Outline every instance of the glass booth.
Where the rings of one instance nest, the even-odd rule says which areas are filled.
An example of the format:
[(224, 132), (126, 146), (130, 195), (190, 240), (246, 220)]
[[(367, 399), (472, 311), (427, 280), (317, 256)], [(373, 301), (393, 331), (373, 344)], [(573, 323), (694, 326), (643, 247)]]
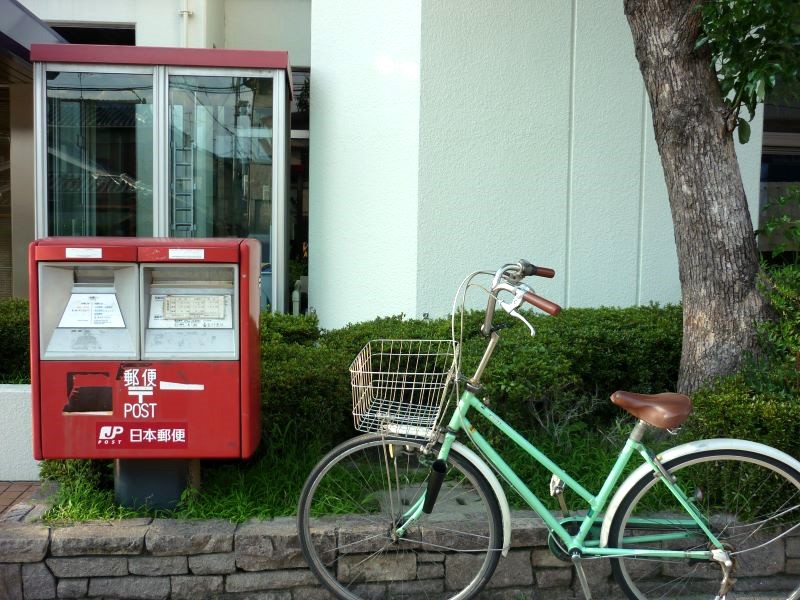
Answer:
[(287, 52), (79, 45), (34, 45), (31, 51), (35, 81), (36, 191), (36, 237), (65, 236), (178, 237), (251, 237), (262, 242), (262, 303), (279, 312), (288, 310), (288, 228), (287, 189), (289, 162), (289, 115), (292, 81)]

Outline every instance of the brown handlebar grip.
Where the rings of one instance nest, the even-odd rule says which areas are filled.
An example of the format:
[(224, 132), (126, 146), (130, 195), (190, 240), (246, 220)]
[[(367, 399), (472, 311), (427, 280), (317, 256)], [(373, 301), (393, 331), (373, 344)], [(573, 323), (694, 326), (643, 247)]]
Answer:
[(561, 310), (561, 307), (555, 303), (531, 292), (524, 293), (523, 299), (530, 304), (551, 315), (554, 316), (558, 315)]
[(541, 277), (550, 278), (555, 277), (555, 270), (550, 268), (542, 267), (537, 266), (534, 275)]

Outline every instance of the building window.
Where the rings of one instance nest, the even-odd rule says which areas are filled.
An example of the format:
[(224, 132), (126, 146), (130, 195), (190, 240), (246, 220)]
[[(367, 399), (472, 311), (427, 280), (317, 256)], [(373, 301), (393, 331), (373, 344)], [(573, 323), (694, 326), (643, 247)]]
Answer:
[(254, 237), (262, 241), (265, 256), (269, 256), (269, 235), (271, 219), (272, 177), (272, 80), (268, 78), (252, 78), (212, 76), (174, 75), (169, 78), (170, 157), (170, 232), (175, 237)]
[[(800, 219), (800, 207), (795, 205), (775, 206), (775, 200), (784, 195), (790, 187), (800, 186), (800, 103), (794, 94), (784, 86), (778, 85), (764, 104), (764, 125), (761, 168), (760, 209), (759, 222), (763, 223), (783, 213), (788, 213), (791, 217)], [(778, 244), (787, 241), (776, 234), (759, 236), (759, 249), (763, 252), (771, 253)]]
[(47, 189), (48, 235), (84, 236), (89, 235), (114, 236), (153, 236), (153, 181), (152, 158), (153, 132), (153, 75), (124, 73), (53, 72), (47, 84)]

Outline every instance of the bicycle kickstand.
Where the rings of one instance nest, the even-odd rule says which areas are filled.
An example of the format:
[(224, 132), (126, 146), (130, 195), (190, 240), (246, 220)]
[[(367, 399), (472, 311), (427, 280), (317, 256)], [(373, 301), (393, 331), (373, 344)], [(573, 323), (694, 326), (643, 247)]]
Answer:
[(579, 552), (573, 552), (571, 555), (571, 559), (576, 571), (584, 596), (585, 600), (592, 600), (592, 596), (585, 573), (582, 566), (582, 559)]

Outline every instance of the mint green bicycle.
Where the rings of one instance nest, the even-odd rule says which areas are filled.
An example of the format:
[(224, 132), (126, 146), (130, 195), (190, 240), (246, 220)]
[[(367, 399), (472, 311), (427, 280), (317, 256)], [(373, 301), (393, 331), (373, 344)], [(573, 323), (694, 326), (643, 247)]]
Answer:
[[(555, 272), (523, 261), (503, 266), (495, 273), (477, 272), (463, 281), (461, 298), (479, 275), (493, 275), (482, 333), (488, 338), (487, 348), (473, 377), (463, 382), (459, 372), (459, 346), (454, 329), (453, 341), (387, 340), (370, 342), (355, 359), (351, 367), (355, 428), (366, 433), (333, 449), (316, 466), (305, 483), (297, 511), (301, 548), (311, 569), (329, 591), (339, 598), (471, 598), (481, 591), (510, 547), (510, 509), (496, 472), (524, 499), (550, 529), (549, 546), (555, 556), (574, 565), (585, 598), (592, 598), (582, 561), (604, 557), (611, 561), (613, 578), (630, 599), (685, 598), (728, 600), (750, 598), (800, 600), (800, 462), (774, 448), (745, 440), (717, 439), (686, 443), (656, 455), (641, 442), (647, 428), (678, 429), (692, 410), (690, 398), (677, 394), (644, 395), (618, 391), (611, 400), (638, 420), (600, 490), (593, 494), (516, 432), (481, 400), (481, 377), (501, 336), (493, 321), (497, 305), (535, 331), (519, 309), (525, 302), (555, 316), (561, 308), (536, 294), (521, 280), (530, 275), (553, 277)], [(553, 514), (478, 431), (473, 412), (498, 429), (553, 474), (549, 492), (559, 500), (561, 514)], [(569, 514), (563, 494), (566, 487), (582, 500), (578, 511)], [(641, 464), (623, 479), (626, 468), (637, 456)], [(451, 412), (447, 400), (464, 388)], [(459, 435), (472, 442), (472, 448), (461, 443)]]

